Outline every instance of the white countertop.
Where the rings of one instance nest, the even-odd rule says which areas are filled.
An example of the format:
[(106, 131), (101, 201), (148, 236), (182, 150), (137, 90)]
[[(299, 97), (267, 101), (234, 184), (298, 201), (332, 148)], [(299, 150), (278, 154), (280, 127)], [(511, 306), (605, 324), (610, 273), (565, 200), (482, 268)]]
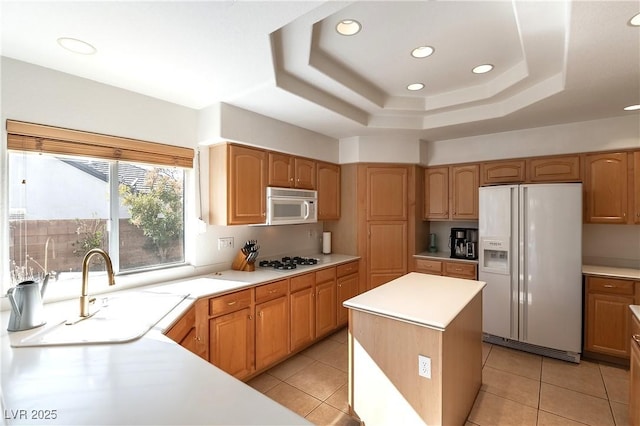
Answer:
[(640, 305), (630, 305), (629, 307), (632, 312), (635, 316), (638, 321), (640, 321)]
[(426, 251), (414, 255), (413, 258), (419, 258), (439, 260), (445, 260), (455, 262), (460, 262), (477, 264), (479, 260), (452, 258), (449, 252), (434, 252), (436, 253)]
[(425, 274), (413, 272), (361, 294), (344, 302), (345, 307), (404, 321), (444, 331), (449, 324), (463, 309), (485, 286), (485, 282)]
[[(189, 296), (163, 318), (140, 339), (127, 343), (11, 348), (11, 340), (22, 338), (67, 318), (78, 310), (78, 299), (44, 305), (47, 324), (34, 330), (10, 333), (6, 332), (10, 311), (4, 311), (0, 316), (2, 328), (0, 332), (2, 409), (5, 424), (171, 424), (306, 425), (311, 423), (175, 343), (163, 334), (198, 298), (220, 294), (359, 259), (353, 256), (335, 255), (320, 256), (318, 265), (298, 269), (292, 272), (281, 272), (257, 268), (257, 272), (228, 271), (165, 284), (141, 287), (123, 291), (158, 291)], [(50, 420), (32, 419), (33, 414), (49, 414)], [(50, 418), (55, 409), (55, 419)]]
[(592, 265), (582, 265), (582, 273), (585, 275), (600, 276), (604, 276), (616, 278), (627, 279), (640, 280), (640, 269), (626, 268), (604, 266)]

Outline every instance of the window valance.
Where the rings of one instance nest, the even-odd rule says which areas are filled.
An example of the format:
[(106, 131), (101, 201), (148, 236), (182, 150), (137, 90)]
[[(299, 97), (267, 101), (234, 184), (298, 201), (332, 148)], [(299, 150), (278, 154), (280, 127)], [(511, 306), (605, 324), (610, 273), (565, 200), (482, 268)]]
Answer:
[(106, 135), (11, 120), (7, 120), (6, 125), (8, 136), (8, 149), (66, 155), (85, 156), (115, 160), (146, 163), (189, 168), (193, 167), (194, 149)]

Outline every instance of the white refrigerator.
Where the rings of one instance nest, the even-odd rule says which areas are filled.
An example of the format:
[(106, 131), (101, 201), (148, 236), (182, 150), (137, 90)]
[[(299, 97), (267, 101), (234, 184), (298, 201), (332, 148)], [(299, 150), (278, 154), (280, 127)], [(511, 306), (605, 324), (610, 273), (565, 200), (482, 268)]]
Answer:
[(582, 185), (578, 183), (510, 185), (479, 188), (479, 280), (487, 283), (483, 293), (483, 328), (485, 341), (575, 362), (580, 360), (582, 328), (582, 240)]

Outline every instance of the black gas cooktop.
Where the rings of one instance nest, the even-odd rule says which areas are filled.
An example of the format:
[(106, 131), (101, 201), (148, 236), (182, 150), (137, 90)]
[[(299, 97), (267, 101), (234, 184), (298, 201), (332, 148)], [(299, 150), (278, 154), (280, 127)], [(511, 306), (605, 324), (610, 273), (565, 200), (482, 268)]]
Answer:
[(295, 256), (293, 257), (284, 257), (278, 260), (263, 260), (258, 263), (260, 267), (272, 268), (278, 270), (290, 270), (295, 269), (299, 266), (305, 266), (314, 265), (318, 263), (318, 259), (306, 257)]

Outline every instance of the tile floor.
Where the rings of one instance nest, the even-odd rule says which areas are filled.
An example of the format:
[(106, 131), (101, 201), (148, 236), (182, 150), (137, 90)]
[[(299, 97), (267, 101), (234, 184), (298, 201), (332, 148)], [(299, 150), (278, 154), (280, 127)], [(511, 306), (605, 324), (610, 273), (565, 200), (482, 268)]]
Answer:
[[(466, 426), (527, 425), (537, 426), (572, 425), (628, 425), (628, 400), (629, 374), (628, 370), (587, 361), (575, 364), (483, 343), (483, 384), (468, 418)], [(348, 415), (347, 392), (347, 329), (337, 332), (248, 382), (251, 386), (317, 425), (358, 425), (357, 421)]]

